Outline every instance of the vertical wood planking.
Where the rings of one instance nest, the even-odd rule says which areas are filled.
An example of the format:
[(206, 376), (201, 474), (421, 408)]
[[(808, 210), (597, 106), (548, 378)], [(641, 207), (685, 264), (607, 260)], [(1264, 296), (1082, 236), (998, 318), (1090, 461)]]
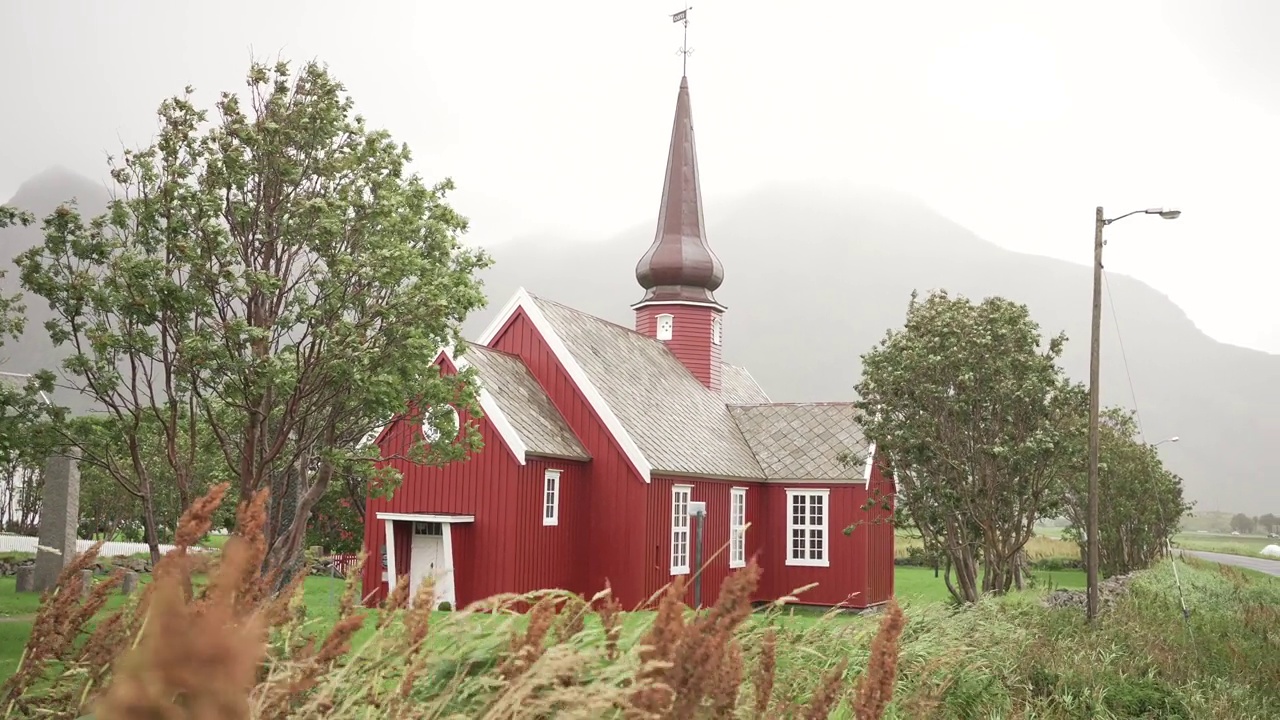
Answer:
[[(391, 499), (369, 498), (366, 505), (365, 549), (369, 556), (363, 576), (364, 594), (371, 605), (385, 598), (387, 589), (382, 581), (379, 555), (381, 524), (376, 518), (377, 512), (459, 514), (475, 516), (474, 522), (453, 526), (455, 583), (459, 606), (502, 592), (560, 589), (584, 592), (579, 570), (565, 559), (575, 557), (588, 538), (582, 515), (574, 507), (586, 500), (586, 472), (584, 462), (531, 457), (520, 467), (488, 420), (460, 413), (460, 421), (475, 425), (484, 443), (482, 451), (464, 460), (441, 467), (427, 467), (396, 458), (386, 463), (402, 473), (402, 483)], [(554, 526), (542, 525), (542, 495), (545, 470), (561, 469), (560, 522)], [(418, 423), (399, 420), (383, 440), (387, 455), (404, 454), (421, 432)], [(411, 529), (408, 523), (403, 524), (408, 542), (396, 546), (398, 572), (407, 572), (411, 558)], [(445, 360), (444, 372), (454, 372)]]

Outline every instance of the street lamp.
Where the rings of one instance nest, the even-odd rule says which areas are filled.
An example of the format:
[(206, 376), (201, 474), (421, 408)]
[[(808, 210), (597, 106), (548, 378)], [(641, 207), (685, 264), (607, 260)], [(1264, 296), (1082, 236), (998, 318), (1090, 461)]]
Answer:
[(1157, 447), (1162, 444), (1167, 443), (1176, 443), (1180, 440), (1179, 436), (1172, 436), (1172, 437), (1161, 440), (1153, 444), (1152, 447)]
[(1179, 210), (1168, 208), (1153, 208), (1133, 211), (1107, 220), (1103, 207), (1099, 206), (1096, 210), (1094, 249), (1092, 321), (1090, 372), (1089, 455), (1087, 536), (1087, 615), (1090, 622), (1096, 618), (1099, 604), (1098, 576), (1099, 562), (1098, 500), (1099, 490), (1099, 414), (1100, 334), (1102, 297), (1102, 276), (1103, 228), (1117, 221), (1135, 214), (1157, 215), (1164, 219), (1176, 219), (1182, 214)]

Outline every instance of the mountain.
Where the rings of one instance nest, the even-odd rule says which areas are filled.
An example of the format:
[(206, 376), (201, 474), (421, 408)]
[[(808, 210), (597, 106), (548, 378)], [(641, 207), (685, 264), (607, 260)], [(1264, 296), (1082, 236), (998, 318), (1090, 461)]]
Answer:
[[(724, 263), (726, 280), (716, 297), (729, 307), (724, 324), (725, 360), (748, 367), (775, 401), (849, 400), (860, 373), (860, 355), (875, 345), (888, 328), (901, 326), (911, 291), (943, 288), (975, 298), (998, 294), (1027, 304), (1046, 333), (1066, 332), (1071, 337), (1063, 363), (1072, 377), (1087, 379), (1091, 274), (1089, 268), (1052, 259), (1011, 252), (987, 242), (911, 198), (875, 189), (837, 195), (817, 188), (794, 185), (773, 187), (708, 207), (709, 241)], [(1109, 276), (1109, 307), (1104, 311), (1102, 385), (1103, 404), (1138, 405), (1149, 442), (1177, 435), (1181, 440), (1159, 448), (1168, 466), (1185, 478), (1189, 497), (1203, 510), (1243, 510), (1254, 514), (1280, 510), (1280, 457), (1269, 446), (1280, 433), (1280, 357), (1220, 343), (1202, 333), (1168, 297), (1129, 277)], [(475, 338), (518, 286), (630, 327), (634, 321), (629, 306), (642, 296), (633, 269), (652, 239), (653, 226), (645, 224), (599, 241), (583, 242), (531, 237), (490, 248), (496, 262), (484, 275), (491, 306), (467, 321), (468, 335)], [(106, 191), (86, 180), (55, 170), (26, 183), (10, 203), (43, 215), (61, 200), (75, 195), (86, 213), (106, 205)], [(28, 298), (31, 324), (22, 342), (5, 347), (6, 370), (23, 372), (57, 362), (41, 327), (49, 312), (40, 300)], [(15, 254), (39, 241), (37, 228), (0, 230), (0, 259), (6, 268)], [(0, 283), (6, 293), (17, 287), (13, 270)], [(59, 397), (61, 402), (80, 407), (79, 398)]]
[[(34, 214), (37, 222), (31, 226), (0, 229), (0, 269), (5, 273), (0, 279), (0, 291), (7, 295), (20, 292), (19, 273), (13, 260), (24, 251), (42, 242), (41, 220), (62, 204), (74, 201), (78, 210), (86, 217), (93, 217), (105, 211), (109, 198), (107, 187), (61, 167), (53, 167), (29, 179), (20, 186), (13, 197), (5, 203)], [(52, 345), (43, 324), (54, 315), (41, 297), (26, 295), (25, 300), (28, 321), (21, 341), (8, 341), (0, 350), (0, 368), (8, 372), (30, 373), (45, 367), (57, 369), (61, 358), (66, 355)], [(54, 402), (77, 412), (85, 412), (93, 406), (89, 399), (65, 388), (58, 388), (53, 395)]]

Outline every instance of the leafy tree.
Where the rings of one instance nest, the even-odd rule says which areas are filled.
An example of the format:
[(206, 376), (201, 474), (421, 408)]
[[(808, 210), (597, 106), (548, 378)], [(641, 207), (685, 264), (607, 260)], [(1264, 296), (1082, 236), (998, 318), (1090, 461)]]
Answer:
[[(196, 494), (201, 432), (211, 433), (222, 471), (234, 479), (242, 503), (263, 490), (270, 493), (264, 572), (284, 568), (283, 583), (300, 562), (307, 520), (335, 477), (349, 467), (377, 461), (376, 452), (356, 445), (380, 419), (451, 402), (478, 415), (472, 373), (445, 379), (431, 363), (439, 347), (460, 343), (460, 324), (485, 298), (475, 272), (488, 264), (486, 256), (459, 243), (467, 222), (445, 202), (451, 181), (428, 186), (409, 171), (410, 151), (357, 116), (344, 88), (318, 63), (305, 64), (295, 75), (285, 62), (271, 67), (253, 64), (245, 97), (223, 93), (212, 118), (191, 101), (191, 90), (160, 105), (158, 138), (150, 148), (127, 152), (111, 172), (120, 192), (105, 214), (87, 223), (70, 207), (62, 207), (45, 221), (45, 242), (19, 258), (24, 287), (46, 299), (58, 318), (49, 324), (51, 339), (73, 351), (65, 366), (74, 384), (102, 405), (127, 449), (123, 462), (103, 465), (140, 497), (153, 556), (158, 553), (156, 500), (163, 481), (185, 506)], [(415, 444), (410, 453), (419, 462), (441, 463), (462, 457), (480, 443), (474, 428), (465, 428), (455, 443)], [(149, 421), (158, 426), (165, 479), (146, 459), (144, 449)], [(394, 488), (394, 477), (379, 477), (379, 487)]]
[[(0, 508), (15, 510), (13, 517), (0, 517), (0, 528), (20, 532), (32, 532), (40, 509), (43, 466), (49, 450), (37, 442), (47, 437), (39, 428), (62, 419), (64, 410), (52, 404), (49, 395), (54, 391), (54, 374), (46, 370), (32, 375), (0, 372)], [(19, 340), (26, 326), (25, 307), (20, 294), (0, 295), (0, 348), (7, 340)], [(28, 226), (34, 221), (30, 214), (8, 206), (0, 206), (0, 229), (15, 225)], [(0, 279), (6, 276), (6, 269), (0, 269)]]
[(1231, 529), (1242, 534), (1251, 534), (1255, 531), (1257, 523), (1255, 519), (1243, 513), (1238, 513), (1232, 517), (1230, 523)]
[(1278, 526), (1280, 528), (1280, 518), (1270, 512), (1257, 517), (1258, 524), (1260, 525), (1269, 533), (1275, 532)]
[[(1132, 411), (1112, 407), (1100, 417), (1099, 452), (1099, 566), (1103, 575), (1118, 575), (1146, 568), (1162, 556), (1183, 517), (1193, 506), (1184, 500), (1182, 479), (1165, 469), (1154, 447), (1137, 440), (1137, 424)], [(1081, 461), (1068, 488), (1066, 511), (1071, 524), (1063, 536), (1076, 539), (1084, 553), (1087, 523), (1088, 483), (1087, 462)]]
[(977, 303), (941, 291), (922, 300), (913, 292), (903, 329), (889, 331), (880, 344), (863, 356), (864, 372), (857, 388), (864, 432), (889, 459), (897, 484), (898, 512), (902, 520), (917, 527), (928, 551), (946, 558), (946, 583), (957, 600), (972, 602), (984, 593), (1002, 593), (1021, 582), (1018, 559), (1038, 520), (1055, 516), (1062, 509), (1063, 481), (1072, 460), (1083, 454), (1078, 434), (1069, 424), (1088, 400), (1082, 387), (1067, 380), (1057, 363), (1066, 339), (1060, 334), (1043, 346), (1039, 330), (1025, 306), (997, 297)]

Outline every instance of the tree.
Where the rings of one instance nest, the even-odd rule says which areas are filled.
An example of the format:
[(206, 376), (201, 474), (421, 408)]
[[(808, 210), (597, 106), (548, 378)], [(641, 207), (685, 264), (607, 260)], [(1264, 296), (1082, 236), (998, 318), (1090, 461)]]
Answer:
[[(212, 120), (192, 103), (191, 90), (160, 105), (158, 139), (148, 148), (126, 152), (111, 172), (120, 193), (103, 216), (86, 223), (72, 207), (61, 207), (45, 221), (45, 242), (19, 258), (24, 287), (47, 300), (58, 318), (48, 325), (53, 342), (72, 348), (65, 367), (75, 384), (104, 407), (124, 442), (125, 461), (109, 467), (114, 477), (143, 503), (148, 542), (157, 556), (157, 471), (144, 460), (145, 423), (155, 422), (164, 444), (160, 456), (181, 507), (194, 499), (202, 428), (212, 435), (221, 471), (233, 478), (242, 504), (263, 490), (269, 493), (264, 572), (280, 569), (283, 584), (300, 561), (307, 520), (338, 472), (377, 460), (376, 450), (357, 450), (357, 443), (382, 419), (453, 403), (477, 416), (473, 373), (443, 378), (432, 362), (440, 348), (461, 343), (460, 323), (485, 300), (475, 272), (488, 264), (487, 256), (460, 243), (467, 222), (446, 203), (450, 180), (429, 187), (409, 171), (410, 151), (356, 115), (343, 87), (320, 64), (308, 63), (295, 75), (285, 62), (269, 67), (255, 63), (249, 73), (247, 98), (223, 92)], [(478, 434), (469, 426), (451, 443), (415, 443), (410, 453), (418, 462), (443, 463), (478, 447)], [(394, 477), (380, 477), (380, 488), (394, 488)]]
[[(0, 517), (0, 529), (26, 533), (32, 531), (40, 509), (43, 467), (48, 449), (37, 442), (48, 436), (40, 428), (63, 419), (64, 410), (53, 405), (49, 397), (54, 388), (54, 374), (45, 370), (33, 375), (0, 372), (0, 509), (14, 509), (13, 516)], [(0, 348), (6, 341), (20, 339), (26, 326), (25, 308), (20, 293), (8, 296), (0, 295)], [(0, 206), (0, 229), (16, 225), (28, 226), (35, 220), (30, 214), (8, 206)], [(0, 280), (8, 271), (0, 268)]]
[[(1138, 432), (1135, 414), (1123, 408), (1107, 409), (1100, 419), (1099, 470), (1099, 559), (1101, 574), (1108, 576), (1123, 574), (1148, 567), (1165, 553), (1169, 540), (1177, 531), (1182, 518), (1193, 506), (1184, 500), (1182, 479), (1165, 469), (1154, 447), (1136, 439)], [(1063, 536), (1076, 539), (1084, 553), (1087, 523), (1088, 485), (1087, 463), (1081, 460), (1068, 487), (1066, 512), (1071, 524)], [(1086, 415), (1076, 427), (1088, 421)]]
[(977, 304), (941, 291), (922, 300), (913, 292), (903, 329), (889, 331), (884, 339), (863, 357), (863, 375), (857, 389), (864, 432), (889, 459), (897, 485), (898, 511), (903, 521), (916, 526), (928, 551), (946, 559), (946, 583), (957, 600), (972, 602), (984, 593), (1003, 593), (1021, 582), (1018, 559), (1038, 520), (1056, 515), (1061, 510), (1063, 480), (1071, 461), (1084, 453), (1070, 422), (1088, 400), (1082, 387), (1067, 380), (1057, 363), (1066, 338), (1059, 334), (1042, 347), (1039, 329), (1025, 306), (1000, 298), (989, 298)]
[(1232, 530), (1244, 534), (1251, 534), (1255, 531), (1257, 523), (1255, 519), (1243, 513), (1238, 513), (1231, 518), (1230, 525)]
[(1275, 532), (1278, 526), (1280, 528), (1280, 518), (1271, 513), (1266, 513), (1257, 518), (1258, 524), (1262, 526), (1266, 532), (1271, 533)]

